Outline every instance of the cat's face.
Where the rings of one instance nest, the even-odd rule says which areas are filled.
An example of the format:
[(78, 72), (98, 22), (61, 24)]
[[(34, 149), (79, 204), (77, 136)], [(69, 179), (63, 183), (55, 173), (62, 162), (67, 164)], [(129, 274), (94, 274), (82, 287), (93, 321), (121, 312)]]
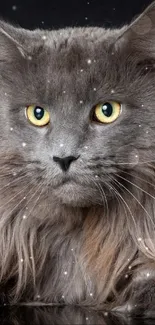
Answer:
[[(105, 192), (107, 196), (114, 195), (111, 189), (112, 179), (125, 170), (130, 174), (134, 171), (147, 173), (149, 167), (145, 165), (142, 172), (142, 162), (155, 160), (154, 148), (155, 108), (155, 52), (150, 49), (153, 36), (155, 41), (155, 28), (152, 23), (151, 27), (152, 33), (136, 33), (134, 28), (129, 28), (118, 41), (118, 36), (123, 34), (123, 30), (106, 31), (100, 28), (69, 29), (51, 32), (29, 32), (14, 30), (8, 26), (2, 24), (5, 31), (22, 46), (17, 45), (1, 31), (1, 41), (3, 45), (0, 56), (0, 125), (1, 155), (8, 155), (18, 162), (17, 177), (18, 171), (23, 169), (27, 174), (27, 179), (32, 181), (36, 184), (43, 182), (42, 186), (46, 188), (51, 199), (58, 198), (61, 202), (75, 206), (88, 206), (94, 204), (105, 204)], [(42, 113), (47, 111), (49, 123), (43, 126), (36, 126), (34, 120), (34, 113), (37, 107), (43, 108)], [(53, 157), (63, 158), (70, 156), (75, 157), (67, 170), (62, 170), (61, 166)], [(100, 115), (102, 122), (97, 121), (95, 117), (97, 104), (101, 104)], [(119, 114), (111, 121), (111, 117), (116, 107), (120, 107)], [(32, 105), (29, 117), (33, 115), (33, 123), (29, 121), (27, 107)], [(150, 8), (146, 16), (153, 12), (154, 8)], [(29, 54), (24, 53), (25, 47)], [(145, 22), (142, 28), (147, 27)], [(116, 180), (122, 183), (123, 179)], [(15, 165), (11, 169), (15, 171)], [(141, 16), (140, 21), (145, 19)], [(151, 39), (149, 44), (149, 34)]]

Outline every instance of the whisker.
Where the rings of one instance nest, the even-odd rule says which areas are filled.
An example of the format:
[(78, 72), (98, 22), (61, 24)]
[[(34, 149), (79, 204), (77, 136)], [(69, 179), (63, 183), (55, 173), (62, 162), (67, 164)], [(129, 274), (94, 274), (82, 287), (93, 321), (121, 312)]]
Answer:
[[(136, 175), (134, 175), (134, 178), (138, 179), (144, 182), (145, 183), (151, 185), (154, 189), (155, 187), (155, 185), (154, 185), (151, 183)], [(132, 176), (132, 174), (123, 170), (119, 168), (116, 168), (123, 173), (128, 174), (126, 175)]]
[(140, 202), (131, 191), (127, 189), (124, 185), (117, 180), (115, 178), (115, 182), (117, 183), (127, 191), (137, 202), (145, 212), (147, 214), (153, 225), (154, 227), (155, 225), (149, 213), (148, 212)]
[(8, 183), (1, 188), (0, 187), (0, 191), (3, 190), (9, 186), (17, 182), (22, 179), (27, 177), (27, 175), (22, 175), (24, 176), (19, 177)]
[(126, 181), (132, 185), (139, 189), (143, 192), (148, 195), (152, 198), (155, 199), (155, 197), (151, 195), (151, 194), (144, 190), (140, 187), (132, 182), (123, 177), (119, 175), (116, 176)]
[[(115, 187), (115, 189), (118, 195), (124, 203), (128, 210), (131, 216), (135, 226), (135, 230), (137, 227), (137, 226), (133, 215), (131, 211), (131, 210), (126, 202), (122, 196), (117, 190)], [(108, 176), (111, 181), (113, 182), (113, 180), (116, 184), (116, 180), (115, 179), (110, 177), (111, 176)], [(118, 182), (117, 186), (119, 186), (119, 188), (121, 184)]]

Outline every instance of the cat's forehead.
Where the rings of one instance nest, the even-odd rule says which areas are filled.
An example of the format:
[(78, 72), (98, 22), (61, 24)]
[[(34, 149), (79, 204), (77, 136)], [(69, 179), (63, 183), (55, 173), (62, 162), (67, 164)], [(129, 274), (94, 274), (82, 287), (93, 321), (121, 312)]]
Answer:
[(73, 63), (73, 60), (77, 64), (83, 62), (81, 61), (90, 63), (90, 59), (96, 58), (101, 59), (106, 54), (108, 49), (110, 45), (114, 40), (120, 32), (120, 30), (111, 30), (102, 28), (90, 27), (85, 28), (71, 28), (61, 29), (56, 31), (46, 32), (46, 31), (41, 33), (41, 39), (44, 40), (44, 50), (45, 48), (44, 54), (53, 57), (53, 63), (55, 59), (58, 64), (63, 62), (63, 66), (66, 67), (65, 63), (66, 65), (69, 61), (70, 67)]

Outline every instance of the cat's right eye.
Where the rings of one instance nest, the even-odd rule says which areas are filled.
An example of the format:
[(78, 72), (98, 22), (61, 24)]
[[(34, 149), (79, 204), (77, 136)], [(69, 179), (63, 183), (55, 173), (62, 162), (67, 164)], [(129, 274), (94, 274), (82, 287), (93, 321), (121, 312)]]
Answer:
[(36, 126), (41, 127), (46, 126), (50, 121), (50, 116), (49, 112), (45, 109), (39, 106), (32, 105), (27, 107), (25, 112), (26, 116), (30, 123)]
[(111, 101), (107, 102), (98, 104), (94, 107), (92, 117), (91, 115), (91, 120), (95, 122), (103, 123), (104, 124), (108, 124), (114, 122), (119, 116), (121, 112), (122, 106), (120, 103), (114, 101)]

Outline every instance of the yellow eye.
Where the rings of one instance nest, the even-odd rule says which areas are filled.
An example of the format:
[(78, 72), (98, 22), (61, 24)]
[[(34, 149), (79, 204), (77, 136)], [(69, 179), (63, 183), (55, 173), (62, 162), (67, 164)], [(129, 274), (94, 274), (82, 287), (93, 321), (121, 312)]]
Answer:
[(34, 125), (40, 127), (46, 126), (49, 122), (50, 120), (50, 116), (47, 110), (39, 106), (37, 106), (31, 105), (26, 108), (26, 116), (29, 121)]
[(111, 102), (107, 102), (96, 105), (94, 111), (93, 120), (98, 122), (107, 124), (110, 123), (114, 122), (119, 116), (121, 112), (121, 104), (117, 102), (113, 101), (109, 101)]

